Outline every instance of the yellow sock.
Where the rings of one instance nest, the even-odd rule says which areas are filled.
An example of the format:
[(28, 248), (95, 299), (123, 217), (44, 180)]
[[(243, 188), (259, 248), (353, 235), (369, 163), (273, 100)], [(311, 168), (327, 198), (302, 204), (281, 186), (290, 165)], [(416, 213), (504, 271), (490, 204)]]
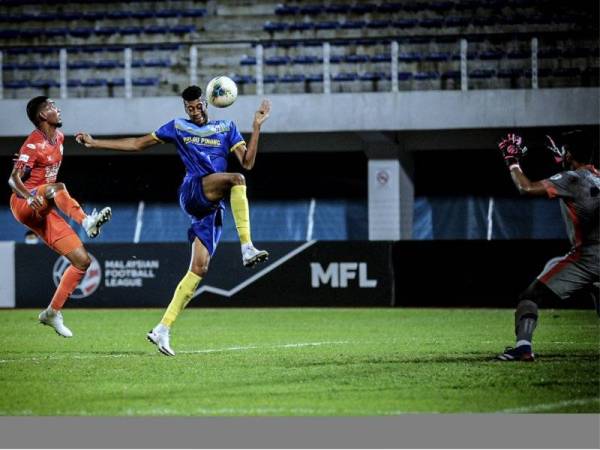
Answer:
[(232, 212), (241, 244), (246, 244), (251, 242), (250, 230), (249, 209), (246, 193), (246, 185), (236, 185), (231, 188), (230, 200)]
[(187, 305), (191, 299), (196, 289), (202, 278), (189, 270), (177, 286), (173, 297), (161, 321), (162, 324), (170, 328), (179, 314)]

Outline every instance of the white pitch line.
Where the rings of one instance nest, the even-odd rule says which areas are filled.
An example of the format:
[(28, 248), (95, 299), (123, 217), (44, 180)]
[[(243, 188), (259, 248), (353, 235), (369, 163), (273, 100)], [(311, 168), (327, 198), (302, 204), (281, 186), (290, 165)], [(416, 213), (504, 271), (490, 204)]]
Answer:
[(600, 402), (600, 398), (595, 397), (593, 398), (578, 399), (572, 400), (567, 400), (559, 402), (549, 403), (545, 403), (523, 407), (504, 409), (505, 410), (496, 411), (496, 413), (527, 413), (551, 410), (562, 407), (584, 405), (596, 402)]
[[(260, 349), (298, 348), (327, 345), (337, 345), (350, 344), (350, 341), (323, 341), (321, 342), (293, 343), (285, 344), (278, 344), (267, 346), (243, 346), (229, 347), (217, 349), (209, 349), (189, 351), (178, 351), (177, 354), (202, 354), (222, 352), (242, 351)], [(55, 360), (82, 359), (111, 358), (117, 358), (143, 356), (141, 357), (155, 356), (149, 353), (147, 354), (120, 354), (98, 355), (69, 355), (59, 356), (37, 357), (4, 360), (0, 360), (0, 364), (7, 363), (34, 361), (32, 362)]]
[(217, 352), (240, 351), (258, 349), (266, 349), (289, 348), (297, 348), (313, 346), (330, 345), (349, 344), (349, 341), (325, 341), (323, 342), (302, 343), (290, 344), (283, 344), (268, 346), (253, 346), (235, 347), (231, 347), (220, 349), (212, 349), (189, 351), (181, 351), (177, 353), (184, 354), (192, 354), (213, 353)]

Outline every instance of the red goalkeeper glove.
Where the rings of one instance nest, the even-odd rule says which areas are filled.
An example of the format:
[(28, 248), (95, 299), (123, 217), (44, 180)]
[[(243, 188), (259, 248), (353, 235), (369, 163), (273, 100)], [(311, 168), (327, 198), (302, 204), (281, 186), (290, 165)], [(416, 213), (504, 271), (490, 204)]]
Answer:
[(519, 164), (520, 160), (528, 149), (522, 145), (522, 138), (515, 134), (511, 133), (497, 145), (500, 150), (507, 166), (510, 167), (515, 164)]

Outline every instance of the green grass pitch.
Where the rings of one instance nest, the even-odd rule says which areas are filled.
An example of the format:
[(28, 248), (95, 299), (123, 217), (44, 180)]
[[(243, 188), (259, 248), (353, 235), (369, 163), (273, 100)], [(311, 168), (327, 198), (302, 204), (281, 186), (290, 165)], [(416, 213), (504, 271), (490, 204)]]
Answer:
[(513, 344), (513, 310), (503, 309), (188, 309), (181, 315), (173, 331), (171, 342), (177, 357), (162, 357), (144, 335), (160, 318), (163, 311), (156, 309), (65, 309), (65, 322), (74, 332), (73, 339), (60, 338), (50, 328), (37, 324), (37, 310), (0, 310), (0, 416), (376, 416), (415, 413), (600, 413), (599, 347), (600, 321), (593, 311), (543, 310), (535, 339), (535, 351), (539, 358), (533, 363), (505, 363), (491, 359), (507, 345)]

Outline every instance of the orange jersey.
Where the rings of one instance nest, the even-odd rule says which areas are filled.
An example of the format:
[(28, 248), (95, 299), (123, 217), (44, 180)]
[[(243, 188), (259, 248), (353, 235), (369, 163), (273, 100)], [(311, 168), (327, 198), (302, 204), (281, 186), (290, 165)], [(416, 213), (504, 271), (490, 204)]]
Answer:
[(56, 130), (55, 142), (51, 143), (42, 131), (35, 129), (28, 137), (20, 149), (18, 158), (15, 164), (16, 169), (26, 169), (22, 179), (26, 188), (29, 190), (45, 184), (56, 182), (58, 173), (62, 160), (64, 136), (60, 131)]

